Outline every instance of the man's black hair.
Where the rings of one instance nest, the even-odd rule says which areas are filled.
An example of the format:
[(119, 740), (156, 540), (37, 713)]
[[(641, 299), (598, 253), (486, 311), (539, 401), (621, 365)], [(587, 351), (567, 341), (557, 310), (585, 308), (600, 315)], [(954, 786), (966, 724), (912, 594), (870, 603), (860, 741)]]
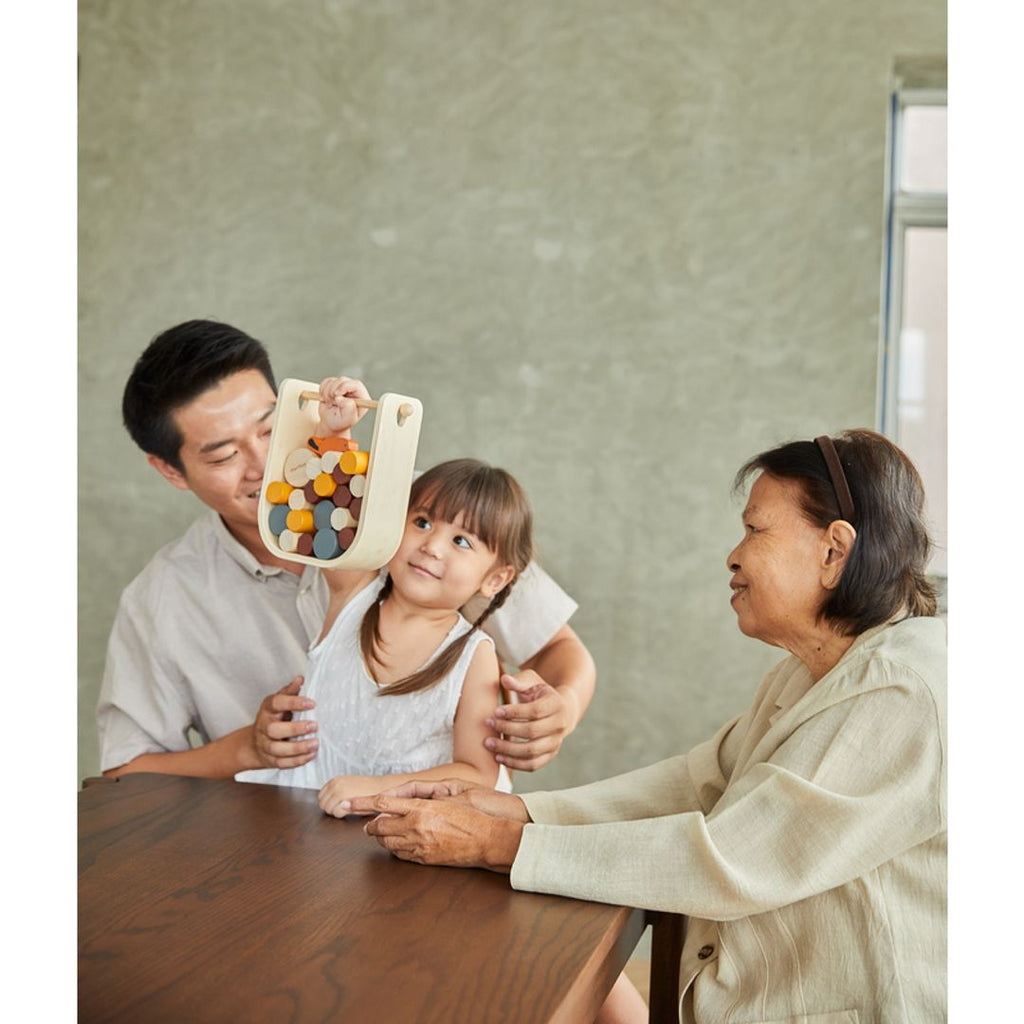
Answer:
[(125, 387), (122, 404), (123, 423), (135, 442), (145, 453), (156, 456), (183, 472), (180, 454), (183, 439), (174, 421), (173, 413), (230, 375), (245, 370), (259, 370), (276, 395), (276, 385), (268, 354), (262, 343), (230, 325), (210, 320), (191, 320), (167, 329), (152, 340), (137, 361)]

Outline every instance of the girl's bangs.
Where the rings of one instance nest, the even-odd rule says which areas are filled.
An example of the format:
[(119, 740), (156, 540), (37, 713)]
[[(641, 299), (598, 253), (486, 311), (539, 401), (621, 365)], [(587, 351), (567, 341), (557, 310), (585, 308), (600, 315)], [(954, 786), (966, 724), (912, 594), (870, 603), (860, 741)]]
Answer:
[(500, 517), (501, 500), (469, 474), (461, 474), (451, 480), (426, 482), (421, 489), (414, 484), (411, 495), (410, 508), (421, 508), (434, 519), (455, 522), (461, 514), (463, 527), (478, 537), (488, 547), (494, 549), (497, 521)]

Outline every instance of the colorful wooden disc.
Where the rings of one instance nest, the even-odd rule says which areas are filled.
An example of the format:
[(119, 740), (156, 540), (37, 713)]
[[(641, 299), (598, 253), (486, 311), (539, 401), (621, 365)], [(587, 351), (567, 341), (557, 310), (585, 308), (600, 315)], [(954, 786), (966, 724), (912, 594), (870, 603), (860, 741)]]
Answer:
[(337, 510), (332, 501), (326, 499), (321, 501), (313, 508), (314, 523), (316, 530), (328, 529), (332, 527), (333, 519), (333, 513)]
[(306, 471), (306, 464), (310, 459), (316, 457), (306, 448), (299, 448), (289, 453), (284, 462), (283, 473), (285, 481), (295, 487), (303, 487), (309, 478)]
[(329, 521), (330, 525), (334, 530), (339, 531), (349, 527), (353, 527), (358, 523), (347, 508), (334, 508)]
[(279, 536), (286, 528), (286, 523), (287, 517), (291, 510), (287, 505), (276, 505), (270, 511), (268, 519), (268, 525), (270, 530), (275, 536)]
[(336, 532), (330, 528), (318, 530), (312, 539), (312, 550), (316, 557), (322, 559), (331, 559), (337, 556), (341, 551)]
[(285, 528), (279, 536), (278, 541), (282, 551), (289, 553), (295, 553), (298, 545), (299, 535)]
[(311, 533), (314, 529), (314, 524), (313, 513), (311, 509), (292, 509), (287, 516), (286, 524), (288, 530), (297, 533)]
[(326, 472), (322, 472), (313, 480), (313, 487), (317, 495), (321, 497), (330, 497), (338, 486), (331, 475)]
[(339, 461), (339, 466), (343, 472), (353, 475), (365, 473), (368, 466), (369, 456), (369, 452), (365, 451), (351, 451), (343, 453)]
[(283, 481), (273, 481), (267, 486), (266, 493), (267, 501), (272, 504), (279, 505), (287, 504), (288, 498), (293, 489), (292, 485)]

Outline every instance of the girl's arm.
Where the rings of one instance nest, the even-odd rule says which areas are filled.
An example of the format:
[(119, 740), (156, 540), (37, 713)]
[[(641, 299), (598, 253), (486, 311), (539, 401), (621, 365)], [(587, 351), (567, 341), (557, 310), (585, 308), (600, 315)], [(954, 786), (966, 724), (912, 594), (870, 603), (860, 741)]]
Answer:
[(378, 572), (349, 569), (321, 569), (329, 591), (329, 601), (322, 630), (317, 642), (321, 642), (327, 635), (337, 617), (346, 605), (359, 593), (378, 578)]
[(324, 812), (341, 818), (351, 812), (339, 805), (353, 797), (372, 795), (414, 779), (437, 780), (459, 778), (469, 782), (493, 787), (497, 780), (498, 768), (482, 741), (492, 733), (483, 721), (498, 698), (499, 665), (491, 642), (480, 642), (477, 647), (466, 675), (453, 726), (453, 761), (416, 773), (401, 773), (377, 776), (338, 776), (327, 782), (320, 792), (319, 803)]

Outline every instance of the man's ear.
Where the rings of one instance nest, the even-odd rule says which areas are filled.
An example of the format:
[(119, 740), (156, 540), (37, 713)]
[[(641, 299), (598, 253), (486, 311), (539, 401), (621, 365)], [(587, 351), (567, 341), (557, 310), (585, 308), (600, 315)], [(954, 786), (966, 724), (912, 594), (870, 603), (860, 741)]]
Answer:
[(513, 565), (506, 565), (501, 567), (497, 567), (488, 574), (480, 588), (480, 593), (488, 599), (492, 598), (514, 579), (515, 571)]
[(822, 564), (822, 583), (825, 589), (831, 590), (837, 588), (857, 537), (856, 529), (846, 520), (835, 520), (826, 528), (823, 542), (825, 547)]
[(157, 456), (149, 454), (147, 460), (151, 466), (173, 486), (181, 490), (187, 491), (191, 489), (183, 473), (167, 462)]

